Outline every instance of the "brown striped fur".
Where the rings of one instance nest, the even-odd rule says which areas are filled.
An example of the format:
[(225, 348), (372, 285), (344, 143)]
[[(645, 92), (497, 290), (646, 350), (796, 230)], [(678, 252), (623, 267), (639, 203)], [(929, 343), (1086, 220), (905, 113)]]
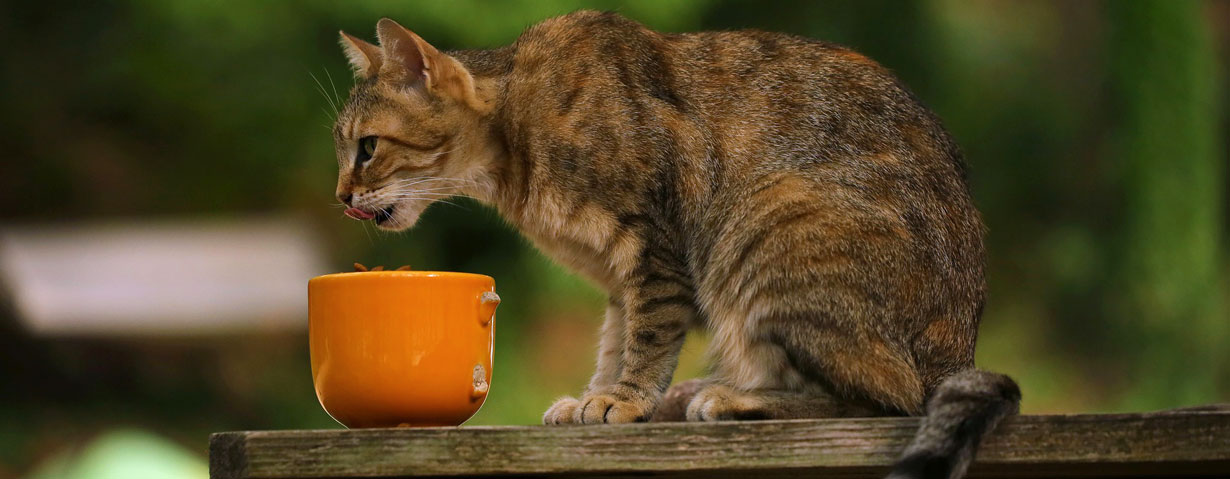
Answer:
[[(944, 379), (973, 367), (974, 342), (984, 299), (982, 226), (965, 184), (962, 156), (937, 119), (884, 68), (847, 48), (799, 37), (755, 31), (660, 34), (616, 14), (582, 11), (540, 22), (505, 48), (441, 53), (389, 19), (379, 22), (380, 48), (342, 34), (359, 79), (334, 131), (340, 165), (338, 197), (354, 194), (353, 206), (376, 209), (398, 205), (381, 228), (408, 229), (435, 196), (464, 193), (491, 204), (547, 254), (602, 286), (610, 296), (595, 375), (581, 397), (560, 399), (544, 416), (545, 423), (611, 423), (650, 420), (670, 383), (685, 332), (698, 326), (712, 332), (714, 374), (670, 396), (687, 403), (664, 407), (694, 420), (919, 413)], [(356, 141), (367, 134), (380, 137), (380, 146), (366, 167), (355, 168)], [(417, 199), (389, 200), (417, 194), (413, 188), (396, 186), (433, 176)]]

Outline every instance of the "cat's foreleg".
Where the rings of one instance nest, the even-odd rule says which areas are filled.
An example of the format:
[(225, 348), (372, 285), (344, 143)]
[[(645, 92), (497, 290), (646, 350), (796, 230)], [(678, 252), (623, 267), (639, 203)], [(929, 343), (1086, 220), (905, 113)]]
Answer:
[(693, 290), (675, 273), (645, 266), (621, 294), (624, 307), (625, 333), (621, 368), (616, 383), (591, 389), (584, 394), (574, 417), (574, 422), (590, 424), (648, 421), (672, 377), (686, 333), (697, 316)]
[[(622, 360), (625, 341), (625, 323), (622, 309), (613, 298), (606, 311), (599, 344), (596, 370), (590, 381), (587, 391), (597, 390), (615, 383), (622, 369)], [(548, 425), (572, 423), (581, 402), (573, 397), (564, 397), (559, 399), (544, 413), (543, 422)]]
[(626, 340), (626, 325), (622, 308), (613, 300), (607, 308), (600, 338), (596, 370), (586, 390), (594, 390), (614, 384), (623, 368), (623, 351)]

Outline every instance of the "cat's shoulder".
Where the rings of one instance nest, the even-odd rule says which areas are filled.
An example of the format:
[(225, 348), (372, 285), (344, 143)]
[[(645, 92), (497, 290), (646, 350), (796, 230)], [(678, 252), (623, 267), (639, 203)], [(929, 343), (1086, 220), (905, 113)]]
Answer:
[(626, 41), (657, 34), (638, 22), (613, 12), (607, 12), (591, 10), (580, 10), (544, 20), (524, 30), (515, 43), (518, 51), (566, 53), (570, 50), (622, 40)]
[(611, 11), (600, 11), (583, 9), (566, 14), (546, 19), (532, 26), (525, 31), (522, 36), (582, 33), (600, 34), (612, 32), (638, 32), (647, 30), (645, 26), (636, 21)]

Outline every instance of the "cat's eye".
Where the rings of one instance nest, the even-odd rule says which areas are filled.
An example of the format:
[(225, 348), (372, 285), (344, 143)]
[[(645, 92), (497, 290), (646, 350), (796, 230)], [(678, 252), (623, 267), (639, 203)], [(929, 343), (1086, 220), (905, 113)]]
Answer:
[(360, 164), (371, 159), (376, 149), (378, 137), (374, 136), (369, 136), (359, 139), (359, 150), (356, 157), (356, 164)]

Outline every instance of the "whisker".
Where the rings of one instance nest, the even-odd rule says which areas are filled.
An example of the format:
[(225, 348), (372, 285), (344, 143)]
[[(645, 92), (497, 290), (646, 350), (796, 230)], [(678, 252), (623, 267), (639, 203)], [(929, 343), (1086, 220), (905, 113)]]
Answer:
[(405, 196), (387, 197), (385, 201), (396, 202), (408, 201), (427, 200), (439, 200), (448, 199), (453, 197), (456, 195), (440, 195), (438, 196)]
[(440, 191), (453, 190), (455, 187), (447, 187), (431, 188), (423, 189), (401, 188), (388, 188), (396, 192), (403, 192), (407, 191), (416, 192), (425, 192)]
[(376, 191), (388, 190), (393, 191), (436, 191), (455, 190), (468, 185), (460, 184), (431, 184), (428, 182), (416, 182), (412, 183), (390, 183), (376, 189)]
[(384, 187), (407, 187), (425, 183), (428, 183), (428, 181), (422, 180), (417, 180), (413, 181), (407, 180), (398, 180), (385, 185)]
[(332, 89), (334, 97), (336, 101), (335, 105), (343, 105), (343, 102), (339, 95), (335, 84), (331, 76), (331, 74), (327, 68), (324, 69)]
[(396, 186), (400, 187), (405, 186), (410, 186), (418, 184), (427, 183), (431, 182), (433, 180), (415, 179), (399, 179), (401, 180), (396, 180), (385, 185), (386, 187), (391, 186)]
[(437, 177), (432, 176), (421, 176), (413, 179), (433, 180), (448, 181), (468, 182), (472, 182), (473, 180), (462, 178)]
[(458, 183), (477, 183), (473, 180), (454, 178), (426, 177), (418, 177), (414, 178), (408, 178), (396, 180), (389, 184), (414, 184), (430, 182), (446, 182), (450, 181)]
[(332, 108), (334, 112), (334, 117), (336, 117), (338, 113), (338, 108), (336, 103), (328, 95), (323, 87), (323, 85), (313, 73), (309, 71), (309, 76), (313, 79), (316, 84), (318, 88), (319, 93), (323, 96)]
[(470, 209), (466, 207), (456, 203), (450, 201), (444, 200), (439, 200), (436, 202), (446, 204), (452, 206), (462, 209), (464, 211), (470, 211)]
[(423, 193), (446, 194), (454, 194), (450, 192), (454, 189), (450, 187), (448, 188), (436, 188), (424, 189), (402, 188), (390, 188), (380, 193), (381, 194), (408, 194)]
[(422, 190), (405, 190), (403, 191), (393, 191), (386, 194), (378, 195), (381, 196), (408, 196), (423, 195), (446, 196), (455, 196), (455, 193), (442, 193), (438, 191)]
[(363, 221), (361, 222), (363, 230), (369, 242), (369, 245), (374, 244), (374, 241), (368, 229), (368, 223), (367, 221)]
[(440, 191), (453, 190), (457, 189), (457, 186), (447, 186), (427, 188), (415, 188), (414, 185), (386, 185), (374, 191), (392, 191), (396, 192), (415, 191)]

